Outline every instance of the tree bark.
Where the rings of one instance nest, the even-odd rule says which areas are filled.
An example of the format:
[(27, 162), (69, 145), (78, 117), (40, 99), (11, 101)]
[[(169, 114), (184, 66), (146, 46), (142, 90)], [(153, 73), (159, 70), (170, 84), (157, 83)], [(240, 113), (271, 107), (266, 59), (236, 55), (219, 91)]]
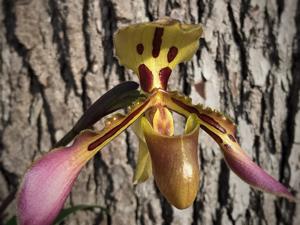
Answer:
[[(204, 34), (199, 50), (190, 62), (180, 65), (172, 74), (169, 89), (179, 90), (192, 97), (194, 103), (201, 103), (227, 113), (237, 123), (239, 140), (242, 146), (257, 163), (272, 175), (291, 188), (299, 199), (300, 181), (300, 115), (299, 110), (300, 68), (300, 1), (268, 0), (219, 1), (211, 0), (153, 0), (124, 1), (120, 0), (43, 1), (37, 0), (0, 0), (0, 156), (0, 206), (8, 195), (16, 190), (26, 169), (31, 163), (49, 150), (53, 144), (65, 134), (92, 102), (115, 85), (124, 80), (137, 80), (134, 74), (120, 66), (114, 55), (112, 37), (117, 28), (129, 24), (154, 20), (160, 17), (169, 16), (187, 22), (203, 24)], [(236, 224), (300, 224), (300, 206), (252, 189), (227, 168), (218, 146), (202, 131), (200, 137), (201, 187), (194, 205), (183, 211), (172, 208), (160, 194), (154, 184), (153, 179), (137, 186), (132, 185), (133, 171), (136, 165), (137, 151), (137, 140), (130, 129), (118, 137), (89, 162), (80, 174), (66, 205), (88, 204), (104, 206), (108, 211), (81, 211), (70, 217), (64, 224), (106, 224), (111, 225), (126, 224), (135, 225), (162, 224), (166, 225), (193, 224)], [(15, 214), (15, 200), (5, 211), (6, 216)]]

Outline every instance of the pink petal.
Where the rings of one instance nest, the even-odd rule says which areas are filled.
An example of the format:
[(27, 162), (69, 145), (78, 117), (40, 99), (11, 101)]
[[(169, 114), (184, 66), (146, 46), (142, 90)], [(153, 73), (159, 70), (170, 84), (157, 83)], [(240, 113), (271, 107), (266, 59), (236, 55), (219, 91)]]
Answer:
[(25, 175), (18, 195), (17, 206), (17, 211), (19, 224), (24, 225), (47, 225), (52, 223), (63, 206), (66, 199), (80, 170), (85, 164), (95, 153), (94, 151), (88, 151), (84, 148), (84, 144), (93, 138), (96, 134), (89, 131), (85, 131), (76, 140), (72, 146), (53, 150), (34, 163), (29, 169)]
[(53, 222), (63, 205), (80, 170), (88, 160), (92, 157), (108, 143), (123, 131), (142, 115), (151, 105), (155, 101), (150, 98), (143, 102), (139, 101), (135, 104), (127, 116), (116, 115), (108, 120), (105, 127), (99, 132), (84, 131), (79, 134), (72, 146), (60, 148), (53, 150), (32, 165), (25, 175), (22, 185), (21, 185), (17, 202), (17, 213), (20, 225), (47, 225)]
[(223, 151), (225, 159), (229, 167), (243, 180), (255, 188), (283, 197), (287, 198), (291, 200), (295, 200), (294, 196), (289, 192), (287, 188), (268, 174), (256, 164), (242, 151), (238, 152), (232, 149), (224, 149)]

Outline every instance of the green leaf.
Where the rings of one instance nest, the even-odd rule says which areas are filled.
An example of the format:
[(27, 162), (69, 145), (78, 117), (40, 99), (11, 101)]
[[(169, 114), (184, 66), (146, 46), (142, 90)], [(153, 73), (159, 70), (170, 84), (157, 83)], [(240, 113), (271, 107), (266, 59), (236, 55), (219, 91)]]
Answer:
[(137, 99), (143, 96), (137, 89), (139, 85), (135, 82), (131, 81), (127, 81), (120, 84), (116, 86), (107, 92), (92, 104), (77, 122), (71, 130), (59, 141), (53, 147), (65, 146), (67, 144), (77, 135), (83, 130), (88, 128), (105, 116), (115, 111), (128, 106)]
[[(65, 220), (69, 215), (78, 212), (76, 211), (85, 210), (92, 210), (96, 208), (101, 209), (102, 212), (106, 212), (107, 211), (106, 208), (96, 205), (78, 205), (76, 206), (75, 206), (63, 209), (57, 217), (53, 224), (58, 224)], [(16, 216), (12, 216), (5, 224), (6, 225), (17, 225), (17, 221)]]
[(17, 221), (16, 216), (12, 216), (5, 224), (6, 225), (17, 225)]
[[(68, 217), (69, 215), (81, 210), (92, 210), (96, 208), (102, 209), (100, 210), (104, 212), (108, 211), (106, 209), (106, 208), (96, 205), (79, 205), (75, 206), (63, 209), (60, 213), (56, 219), (53, 224), (58, 224), (60, 223)], [(9, 224), (12, 225), (14, 224)]]

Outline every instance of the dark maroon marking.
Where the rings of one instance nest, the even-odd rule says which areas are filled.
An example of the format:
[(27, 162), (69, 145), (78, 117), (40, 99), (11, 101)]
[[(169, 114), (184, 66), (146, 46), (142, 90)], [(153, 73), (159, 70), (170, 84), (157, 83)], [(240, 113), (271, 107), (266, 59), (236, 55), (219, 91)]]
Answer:
[(209, 116), (205, 114), (199, 114), (199, 118), (215, 128), (216, 129), (225, 134), (226, 133), (226, 129), (222, 127), (219, 123)]
[(168, 67), (164, 67), (166, 68), (162, 68), (159, 72), (159, 77), (161, 84), (162, 87), (165, 91), (167, 87), (168, 80), (172, 72), (172, 70)]
[(229, 139), (234, 142), (236, 142), (236, 141), (235, 137), (230, 134), (228, 134)]
[(178, 53), (178, 48), (173, 46), (169, 49), (167, 56), (168, 61), (169, 63), (173, 61), (177, 55)]
[(193, 113), (197, 114), (198, 117), (200, 113), (199, 114), (198, 110), (193, 107), (190, 106), (185, 104), (179, 100), (176, 100), (178, 99), (171, 97), (173, 98), (171, 98), (173, 102), (182, 108), (191, 113)]
[(226, 144), (223, 145), (225, 150), (228, 151), (233, 151), (232, 147), (230, 145)]
[(151, 90), (153, 82), (153, 75), (151, 71), (145, 64), (140, 64), (138, 68), (139, 72), (139, 76), (141, 87), (144, 91), (149, 92)]
[(159, 56), (157, 55), (159, 55), (162, 42), (162, 37), (164, 30), (164, 28), (157, 27), (156, 29), (155, 27), (155, 29), (152, 45), (153, 49), (152, 47), (152, 56), (155, 58)]
[(236, 140), (238, 140), (237, 135), (237, 129), (235, 127), (234, 130), (233, 135)]
[(144, 102), (139, 108), (134, 111), (118, 125), (93, 142), (88, 146), (88, 151), (92, 151), (93, 150), (103, 143), (106, 140), (112, 136), (122, 127), (126, 124), (135, 116), (140, 112), (141, 112), (144, 107), (148, 104), (149, 100), (148, 100)]
[(199, 113), (199, 111), (193, 107), (189, 106), (174, 98), (172, 98), (173, 102), (175, 103), (184, 109), (190, 112), (190, 113), (194, 113), (202, 120), (212, 126), (216, 129), (225, 134), (226, 133), (226, 129), (222, 127), (219, 123), (209, 116), (208, 115)]
[(221, 138), (206, 127), (204, 125), (200, 125), (200, 129), (201, 128), (208, 134), (219, 144), (221, 144), (223, 142)]
[(140, 43), (136, 46), (136, 50), (140, 56), (141, 54), (142, 56), (144, 49), (144, 47), (142, 43)]

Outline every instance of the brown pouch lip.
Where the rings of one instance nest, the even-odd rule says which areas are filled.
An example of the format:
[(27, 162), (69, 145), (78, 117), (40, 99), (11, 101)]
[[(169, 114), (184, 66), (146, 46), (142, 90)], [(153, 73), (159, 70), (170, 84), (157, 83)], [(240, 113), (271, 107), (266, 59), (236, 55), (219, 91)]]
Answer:
[(180, 209), (188, 208), (193, 202), (196, 197), (199, 188), (200, 176), (198, 153), (198, 143), (199, 125), (198, 123), (192, 124), (192, 129), (186, 129), (191, 132), (182, 135), (170, 136), (162, 135), (154, 131), (149, 122), (145, 118), (142, 122), (144, 133), (151, 159), (154, 179), (159, 189), (164, 196), (171, 204)]

